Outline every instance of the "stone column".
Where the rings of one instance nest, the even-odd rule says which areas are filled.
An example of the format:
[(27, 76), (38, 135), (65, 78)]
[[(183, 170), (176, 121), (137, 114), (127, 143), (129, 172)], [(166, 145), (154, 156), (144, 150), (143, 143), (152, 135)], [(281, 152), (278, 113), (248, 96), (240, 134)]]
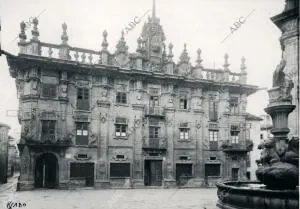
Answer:
[(167, 120), (166, 119), (165, 126), (165, 135), (167, 139), (167, 152), (165, 160), (163, 161), (163, 165), (165, 169), (166, 173), (165, 171), (166, 176), (164, 176), (163, 185), (166, 188), (172, 187), (176, 187), (175, 173), (174, 170), (174, 142), (173, 142), (175, 135), (174, 137), (175, 127), (175, 120), (174, 116), (175, 108), (170, 106), (165, 109), (165, 116)]

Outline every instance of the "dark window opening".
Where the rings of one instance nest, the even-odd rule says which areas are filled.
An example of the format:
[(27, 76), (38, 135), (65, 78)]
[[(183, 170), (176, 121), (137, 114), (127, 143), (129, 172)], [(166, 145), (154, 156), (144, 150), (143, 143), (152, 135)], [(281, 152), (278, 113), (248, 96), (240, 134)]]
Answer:
[(205, 175), (206, 177), (211, 176), (220, 176), (220, 164), (205, 164)]
[(126, 137), (127, 135), (127, 122), (126, 118), (116, 118), (115, 129), (115, 135), (118, 137)]
[(210, 157), (210, 160), (216, 160), (216, 157)]
[(42, 93), (43, 97), (51, 98), (55, 98), (56, 96), (56, 90), (57, 92), (56, 88), (57, 90), (56, 84), (43, 84), (42, 89)]
[(52, 140), (50, 141), (55, 140), (55, 122), (57, 121), (51, 120), (42, 120), (42, 139), (43, 141)]
[(116, 155), (116, 158), (119, 159), (124, 159), (126, 157), (123, 155)]
[(110, 163), (110, 177), (130, 177), (130, 163)]
[(239, 132), (240, 134), (239, 126), (237, 125), (231, 125), (231, 129), (230, 132), (231, 136), (231, 140), (232, 144), (238, 144), (239, 142)]
[(187, 99), (185, 98), (181, 98), (180, 100), (180, 104), (179, 108), (181, 109), (185, 109), (186, 111), (187, 107)]
[(84, 159), (88, 158), (87, 155), (88, 154), (78, 154), (77, 157), (80, 158)]
[(150, 140), (152, 138), (159, 138), (159, 129), (161, 128), (157, 127), (149, 127), (149, 136)]
[(159, 106), (159, 97), (157, 96), (150, 96), (150, 107), (154, 107)]
[(78, 88), (77, 91), (77, 109), (82, 110), (89, 110), (89, 89), (87, 88)]
[(209, 146), (210, 150), (217, 150), (218, 148), (218, 130), (214, 129), (210, 129), (212, 130), (209, 130)]
[(183, 140), (188, 140), (189, 138), (189, 129), (187, 128), (181, 128), (179, 129), (180, 133), (180, 139)]
[(238, 113), (239, 111), (238, 104), (239, 106), (238, 101), (238, 97), (231, 97), (230, 102), (230, 109), (231, 113)]
[(218, 119), (218, 104), (214, 99), (210, 99), (209, 104), (209, 120), (212, 121), (217, 121)]
[(181, 156), (180, 155), (179, 160), (188, 160), (188, 156)]
[(120, 103), (125, 104), (127, 103), (127, 94), (124, 92), (117, 92), (116, 101), (116, 103)]
[(88, 145), (89, 132), (88, 129), (88, 123), (85, 123), (79, 122), (77, 123), (76, 124), (76, 144), (79, 145)]

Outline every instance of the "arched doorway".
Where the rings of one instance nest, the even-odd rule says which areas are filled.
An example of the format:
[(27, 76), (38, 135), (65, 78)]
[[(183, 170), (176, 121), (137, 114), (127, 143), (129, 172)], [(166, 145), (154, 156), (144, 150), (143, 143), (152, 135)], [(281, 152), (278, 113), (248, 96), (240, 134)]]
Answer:
[(56, 188), (58, 184), (58, 163), (57, 159), (55, 155), (50, 153), (45, 153), (40, 156), (36, 159), (35, 172), (35, 187), (38, 188)]

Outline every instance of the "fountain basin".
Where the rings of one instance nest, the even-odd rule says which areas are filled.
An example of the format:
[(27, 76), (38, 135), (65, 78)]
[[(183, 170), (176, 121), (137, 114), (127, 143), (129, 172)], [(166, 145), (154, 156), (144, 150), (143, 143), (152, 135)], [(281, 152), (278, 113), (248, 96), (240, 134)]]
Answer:
[(216, 185), (218, 189), (217, 193), (218, 195), (217, 207), (221, 209), (299, 209), (299, 190), (298, 186), (295, 190), (273, 190), (265, 189), (264, 185), (257, 181), (242, 181), (232, 182), (228, 181), (223, 183), (217, 183)]

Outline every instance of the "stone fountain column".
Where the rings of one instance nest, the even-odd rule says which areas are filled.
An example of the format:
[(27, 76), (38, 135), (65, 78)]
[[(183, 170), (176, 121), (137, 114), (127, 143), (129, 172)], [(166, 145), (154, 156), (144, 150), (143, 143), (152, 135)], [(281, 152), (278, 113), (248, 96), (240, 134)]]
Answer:
[(277, 67), (273, 75), (273, 89), (268, 90), (269, 96), (269, 104), (265, 110), (272, 118), (273, 123), (273, 127), (271, 131), (274, 136), (273, 138), (267, 140), (258, 147), (263, 150), (262, 151), (258, 168), (256, 172), (258, 180), (265, 184), (267, 189), (295, 189), (299, 183), (298, 174), (299, 176), (298, 163), (298, 141), (294, 139), (289, 140), (287, 136), (289, 132), (288, 123), (288, 115), (295, 109), (295, 105), (292, 105), (292, 101), (291, 90), (294, 86), (292, 80), (286, 80), (284, 70), (286, 61), (283, 59)]

